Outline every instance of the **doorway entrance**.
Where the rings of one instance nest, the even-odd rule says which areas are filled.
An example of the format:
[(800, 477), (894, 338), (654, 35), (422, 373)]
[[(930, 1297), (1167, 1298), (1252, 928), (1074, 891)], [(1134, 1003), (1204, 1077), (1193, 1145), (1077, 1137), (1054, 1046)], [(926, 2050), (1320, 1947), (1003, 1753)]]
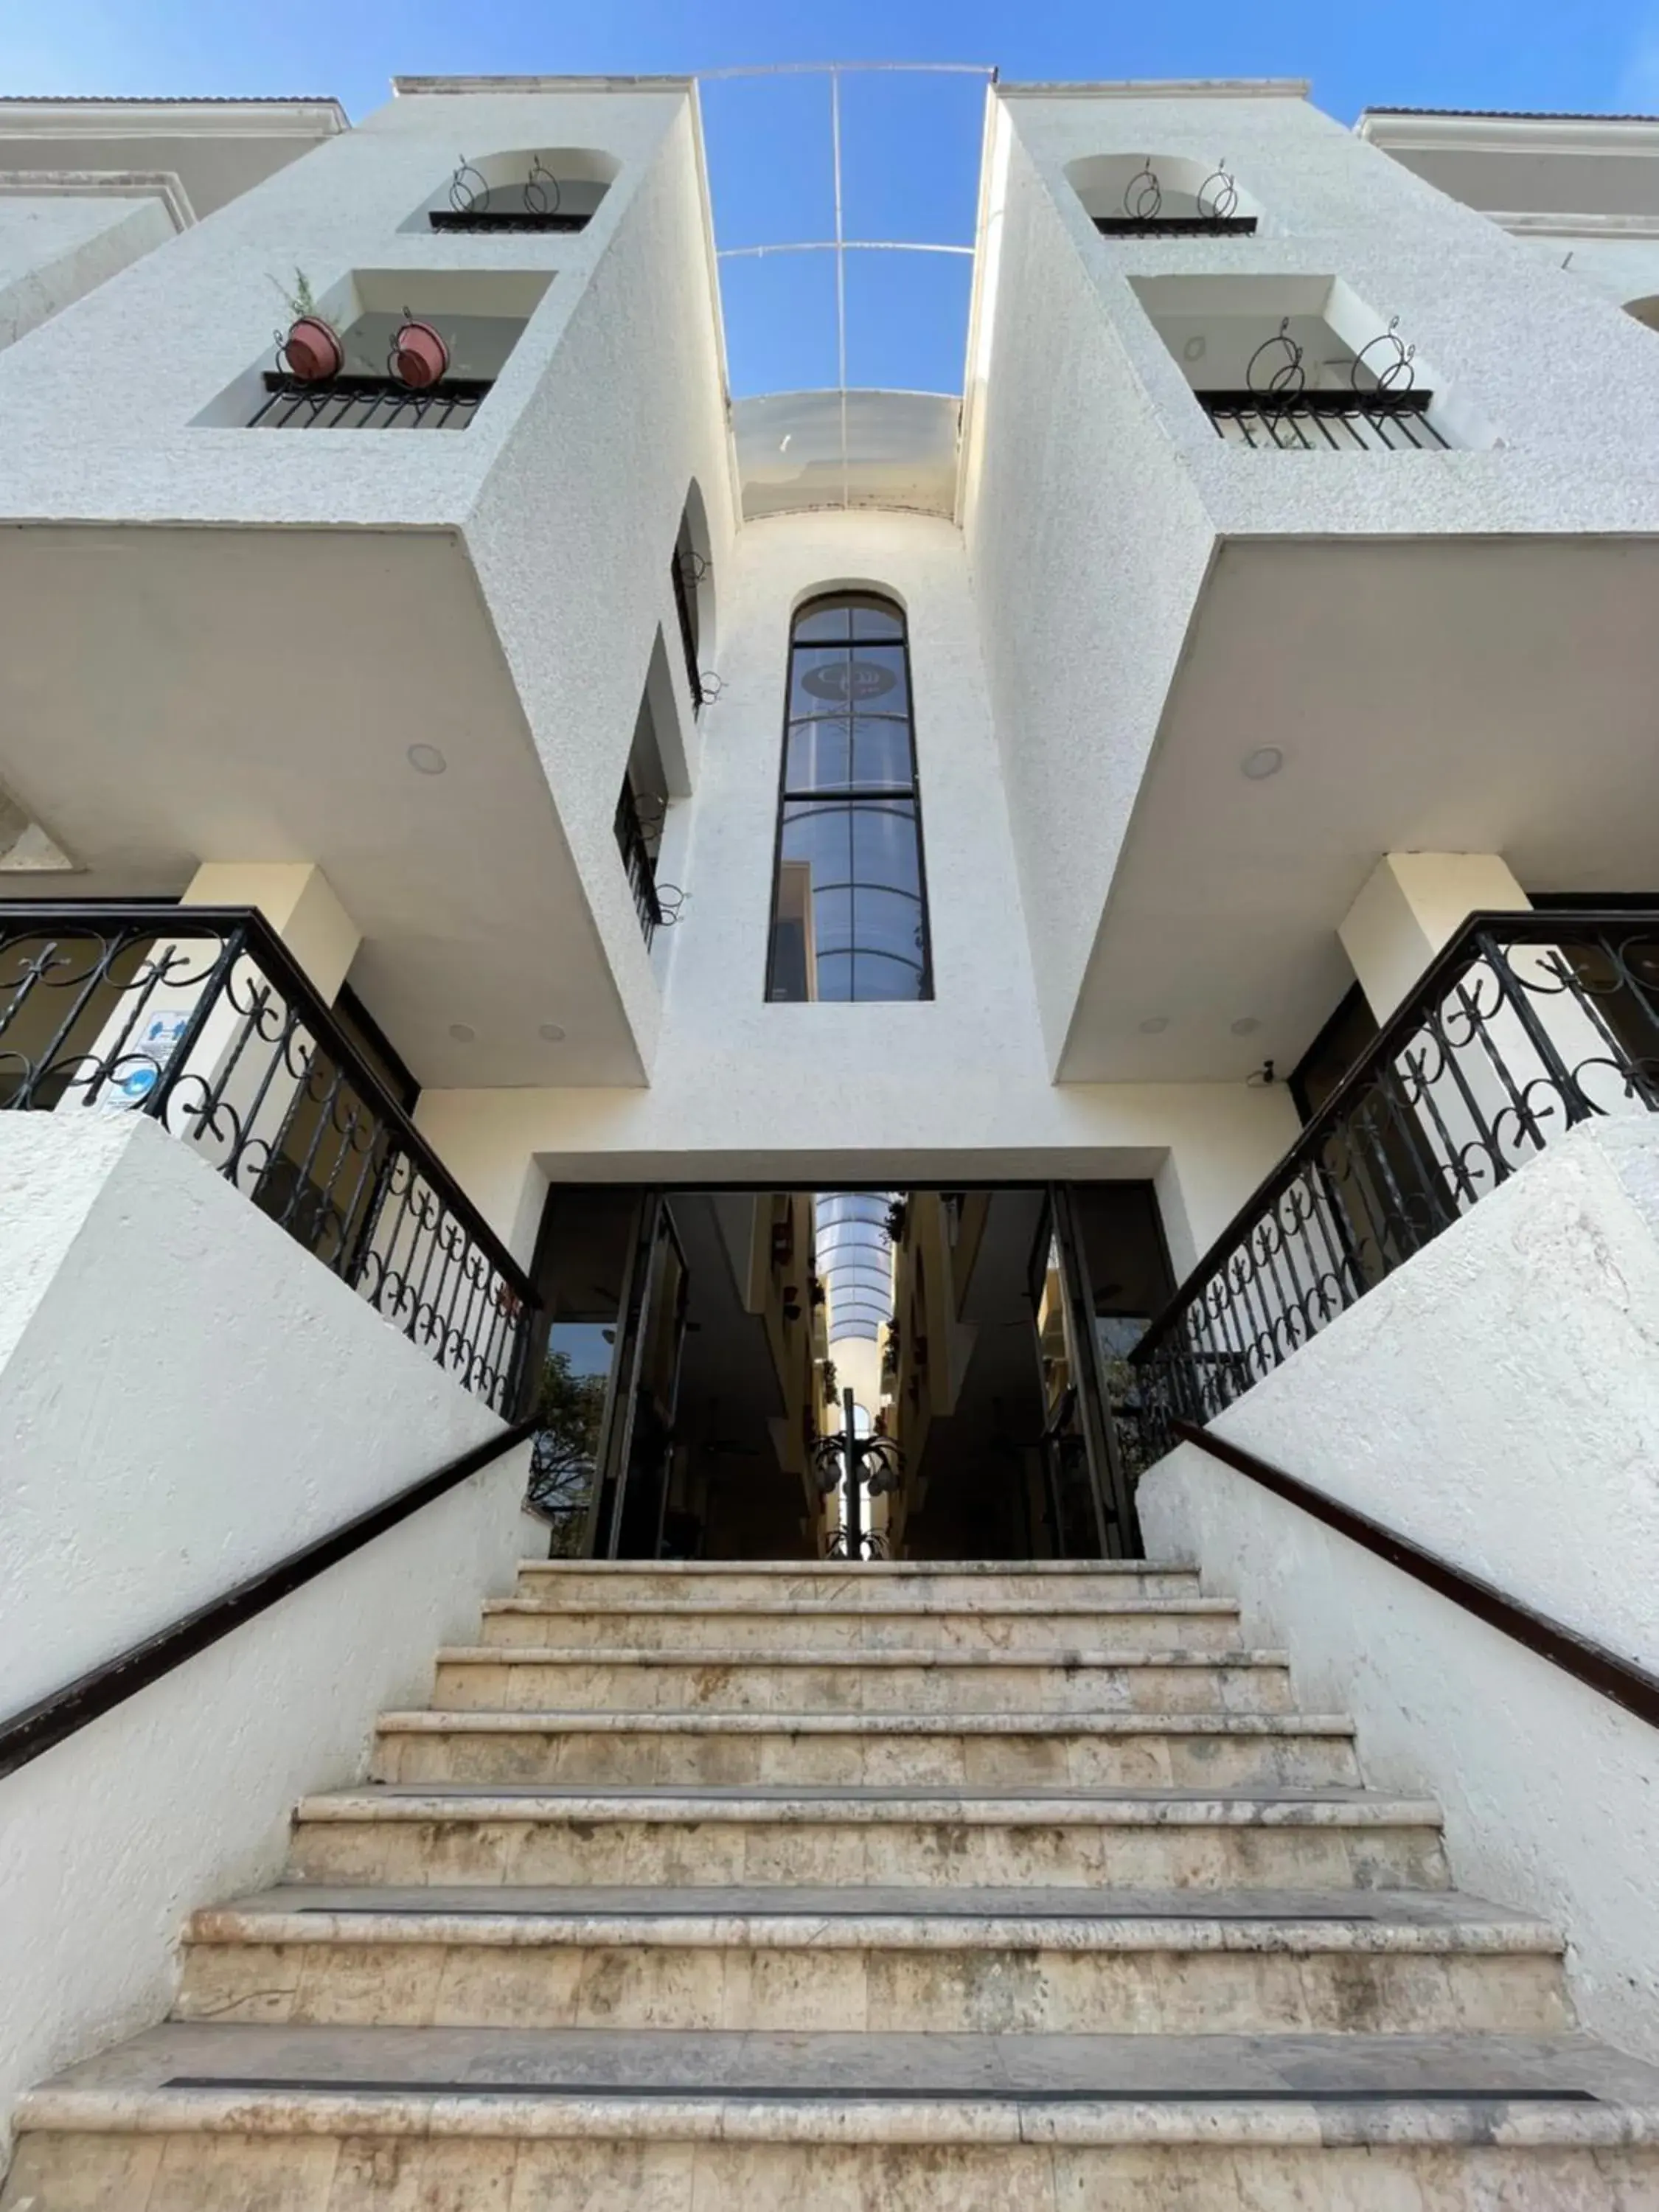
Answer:
[(534, 1267), (544, 1311), (531, 1492), (555, 1556), (655, 1559), (823, 1559), (851, 1555), (921, 1559), (1117, 1557), (1139, 1552), (1133, 1489), (1139, 1468), (1128, 1350), (1173, 1288), (1155, 1200), (1149, 1183), (806, 1189), (564, 1185), (550, 1192)]

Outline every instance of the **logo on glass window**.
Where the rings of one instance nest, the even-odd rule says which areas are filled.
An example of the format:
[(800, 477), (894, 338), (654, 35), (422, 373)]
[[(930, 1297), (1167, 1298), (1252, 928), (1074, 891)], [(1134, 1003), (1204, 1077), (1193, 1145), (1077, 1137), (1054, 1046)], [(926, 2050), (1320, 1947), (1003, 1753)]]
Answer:
[(803, 687), (813, 696), (838, 704), (866, 702), (885, 695), (895, 687), (896, 678), (894, 672), (880, 664), (854, 659), (848, 662), (841, 659), (806, 671), (800, 678)]

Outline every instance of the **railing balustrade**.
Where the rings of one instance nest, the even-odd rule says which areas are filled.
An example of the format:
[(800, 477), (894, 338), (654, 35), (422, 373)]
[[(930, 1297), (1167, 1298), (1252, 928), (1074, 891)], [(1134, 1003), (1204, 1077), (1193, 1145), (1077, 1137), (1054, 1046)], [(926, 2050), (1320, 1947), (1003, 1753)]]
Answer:
[(647, 840), (638, 803), (630, 781), (625, 776), (619, 794), (614, 824), (615, 834), (647, 946), (668, 918), (658, 890), (654, 856)]
[(1176, 1419), (1201, 1424), (1216, 1415), (1566, 1130), (1604, 1114), (1659, 1111), (1659, 911), (1553, 910), (1472, 916), (1132, 1351), (1134, 1441), (1141, 1464), (1169, 1449)]
[(218, 1172), (471, 1392), (512, 1417), (537, 1300), (531, 1282), (351, 1042), (261, 915), (241, 908), (23, 903), (0, 905), (0, 1109), (145, 1115), (201, 1152)]
[(489, 379), (453, 379), (416, 390), (390, 376), (343, 374), (320, 382), (306, 381), (272, 370), (264, 373), (264, 394), (246, 427), (270, 429), (334, 429), (465, 430), (494, 386)]
[(1449, 442), (1427, 416), (1434, 395), (1424, 390), (1334, 390), (1278, 393), (1257, 392), (1200, 392), (1195, 394), (1223, 441), (1246, 447), (1323, 451), (1447, 450)]
[(671, 580), (689, 689), (695, 711), (700, 711), (705, 703), (705, 687), (697, 660), (697, 643), (690, 598), (705, 568), (699, 555), (678, 551), (670, 562)]

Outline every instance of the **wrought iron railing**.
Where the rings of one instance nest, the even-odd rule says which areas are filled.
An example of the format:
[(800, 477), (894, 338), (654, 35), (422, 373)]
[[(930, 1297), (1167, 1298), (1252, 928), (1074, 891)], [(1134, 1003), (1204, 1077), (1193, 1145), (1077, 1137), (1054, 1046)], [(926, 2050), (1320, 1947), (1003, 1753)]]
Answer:
[(1449, 441), (1427, 417), (1433, 395), (1424, 390), (1358, 392), (1346, 388), (1278, 394), (1253, 392), (1200, 392), (1197, 396), (1223, 441), (1248, 447), (1325, 451), (1446, 450)]
[(270, 370), (264, 375), (264, 396), (247, 422), (250, 428), (301, 429), (395, 429), (465, 430), (494, 386), (488, 379), (453, 379), (415, 390), (390, 375), (344, 374), (313, 383)]
[(651, 944), (656, 930), (670, 919), (659, 892), (654, 854), (648, 842), (640, 807), (630, 781), (625, 776), (618, 797), (614, 824), (615, 834), (647, 944)]
[(1127, 215), (1093, 217), (1096, 230), (1103, 237), (1127, 239), (1246, 236), (1255, 234), (1258, 219), (1254, 216), (1196, 214), (1143, 216)]
[(1281, 1162), (1224, 1231), (1128, 1357), (1139, 1382), (1135, 1422), (1145, 1456), (1167, 1450), (1176, 1419), (1201, 1424), (1224, 1408), (1567, 1129), (1607, 1113), (1659, 1111), (1659, 911), (1551, 911), (1476, 915), (1446, 947)]
[(192, 1146), (231, 1183), (475, 1395), (510, 1417), (515, 1410), (536, 1299), (531, 1282), (371, 1069), (259, 914), (237, 908), (15, 903), (0, 906), (0, 1109), (145, 1115)]

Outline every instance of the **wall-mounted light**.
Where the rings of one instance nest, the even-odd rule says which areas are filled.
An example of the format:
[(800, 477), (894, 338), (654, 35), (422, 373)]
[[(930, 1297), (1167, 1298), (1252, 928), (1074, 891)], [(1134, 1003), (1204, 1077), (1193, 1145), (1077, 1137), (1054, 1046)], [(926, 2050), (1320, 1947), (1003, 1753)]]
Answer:
[(1163, 1015), (1155, 1015), (1144, 1019), (1138, 1024), (1141, 1034), (1152, 1036), (1163, 1033), (1170, 1025), (1170, 1018)]
[(1270, 744), (1256, 748), (1246, 756), (1241, 763), (1241, 772), (1249, 781), (1264, 781), (1277, 774), (1284, 764), (1285, 756), (1280, 747)]
[(476, 1041), (477, 1032), (471, 1025), (463, 1023), (455, 1023), (449, 1025), (447, 1033), (453, 1041), (464, 1044), (470, 1044)]
[(438, 775), (446, 772), (447, 763), (446, 757), (436, 746), (425, 743), (417, 743), (408, 746), (406, 757), (411, 767), (422, 775)]

